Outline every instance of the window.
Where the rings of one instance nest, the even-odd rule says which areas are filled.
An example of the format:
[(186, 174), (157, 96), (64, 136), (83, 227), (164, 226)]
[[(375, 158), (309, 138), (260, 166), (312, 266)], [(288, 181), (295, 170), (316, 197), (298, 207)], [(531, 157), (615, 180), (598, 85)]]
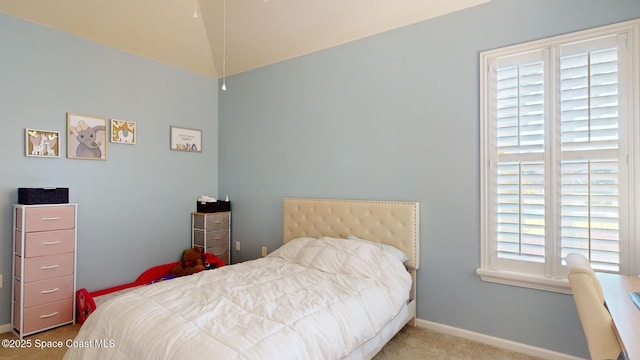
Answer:
[(633, 177), (633, 168), (640, 169), (637, 163), (638, 125), (638, 38), (639, 20), (619, 24), (481, 53), (481, 167), (482, 245), (481, 268), (476, 271), (485, 280), (556, 291), (567, 291), (565, 257), (568, 253), (579, 252), (588, 257), (595, 270), (627, 274), (640, 271), (640, 240), (635, 241), (634, 210), (638, 201), (633, 190), (637, 180)]

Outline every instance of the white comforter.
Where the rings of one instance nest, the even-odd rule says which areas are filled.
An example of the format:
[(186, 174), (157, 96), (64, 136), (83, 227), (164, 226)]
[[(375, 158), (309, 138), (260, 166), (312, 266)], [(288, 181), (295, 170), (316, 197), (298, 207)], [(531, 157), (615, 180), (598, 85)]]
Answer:
[(107, 359), (119, 358), (142, 359), (339, 359), (348, 355), (369, 339), (398, 314), (409, 298), (411, 278), (400, 261), (371, 245), (357, 241), (327, 238), (300, 238), (290, 242), (266, 257), (143, 287), (105, 302), (86, 320), (64, 359)]

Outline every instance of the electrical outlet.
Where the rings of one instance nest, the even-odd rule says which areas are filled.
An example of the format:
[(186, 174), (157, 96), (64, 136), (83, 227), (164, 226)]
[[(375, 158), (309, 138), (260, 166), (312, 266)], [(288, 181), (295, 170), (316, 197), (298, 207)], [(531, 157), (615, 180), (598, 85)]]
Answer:
[(236, 251), (240, 251), (240, 243), (241, 242), (237, 241), (235, 243), (235, 249)]
[(263, 257), (267, 255), (267, 247), (263, 246), (262, 247), (262, 255)]

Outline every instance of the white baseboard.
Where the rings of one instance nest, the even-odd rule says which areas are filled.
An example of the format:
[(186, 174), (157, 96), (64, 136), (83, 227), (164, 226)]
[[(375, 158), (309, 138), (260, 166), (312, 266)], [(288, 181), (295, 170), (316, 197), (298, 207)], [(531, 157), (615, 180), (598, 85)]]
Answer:
[(6, 324), (4, 324), (0, 325), (0, 334), (3, 334), (12, 331), (10, 322)]
[(520, 343), (475, 332), (470, 331), (420, 319), (416, 319), (416, 325), (420, 327), (459, 337), (497, 347), (548, 360), (585, 360), (571, 355), (556, 352)]

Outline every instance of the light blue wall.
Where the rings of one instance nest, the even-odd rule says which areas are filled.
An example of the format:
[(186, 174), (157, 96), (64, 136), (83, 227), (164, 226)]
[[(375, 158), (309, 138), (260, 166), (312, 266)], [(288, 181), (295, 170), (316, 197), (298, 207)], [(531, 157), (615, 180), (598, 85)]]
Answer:
[[(0, 325), (9, 323), (12, 243), (11, 205), (17, 201), (17, 187), (61, 186), (70, 188), (70, 200), (78, 204), (78, 244), (77, 285), (93, 290), (132, 281), (147, 267), (178, 260), (182, 250), (190, 245), (190, 212), (195, 210), (195, 199), (202, 194), (217, 196), (218, 185), (218, 126), (217, 81), (126, 53), (0, 13), (0, 230), (0, 271), (4, 276), (4, 286), (0, 291)], [(138, 137), (136, 145), (108, 144), (108, 161), (66, 159), (66, 111), (137, 121)], [(28, 157), (24, 155), (25, 128), (61, 131), (63, 155), (57, 159)], [(200, 153), (184, 153), (169, 150), (169, 125), (202, 129), (204, 152)]]
[(220, 93), (220, 194), (230, 194), (233, 204), (233, 241), (241, 241), (243, 251), (234, 253), (238, 261), (258, 257), (263, 244), (271, 250), (279, 246), (281, 239), (281, 201), (283, 196), (372, 199), (415, 200), (421, 203), (421, 268), (418, 274), (418, 316), (423, 319), (564, 353), (588, 357), (586, 344), (572, 298), (566, 295), (482, 282), (475, 273), (480, 261), (479, 96), (479, 52), (485, 50), (640, 17), (640, 0), (494, 0), (487, 4), (337, 47), (228, 78), (227, 93)]

